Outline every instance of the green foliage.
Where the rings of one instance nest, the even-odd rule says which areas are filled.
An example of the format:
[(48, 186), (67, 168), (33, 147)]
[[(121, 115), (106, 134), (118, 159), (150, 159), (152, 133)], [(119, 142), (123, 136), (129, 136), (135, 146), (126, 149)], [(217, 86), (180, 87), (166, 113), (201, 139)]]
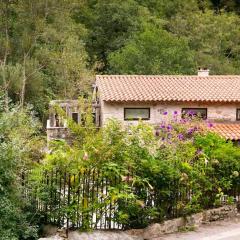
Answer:
[(30, 110), (21, 111), (17, 108), (13, 108), (7, 113), (0, 113), (0, 213), (1, 217), (0, 222), (0, 239), (7, 239), (11, 240), (18, 239), (33, 239), (37, 238), (37, 231), (30, 219), (34, 220), (33, 215), (30, 215), (30, 206), (28, 202), (23, 199), (21, 183), (22, 174), (34, 164), (33, 160), (39, 160), (33, 158), (36, 156), (40, 157), (41, 155), (40, 151), (42, 146), (41, 139), (36, 137), (39, 127), (37, 120), (30, 116)]
[(156, 15), (161, 18), (171, 18), (177, 14), (177, 13), (182, 12), (180, 13), (185, 13), (189, 11), (199, 11), (199, 5), (198, 1), (194, 0), (176, 0), (172, 1), (164, 0), (137, 0), (138, 3), (147, 7), (150, 11)]
[(122, 48), (118, 51), (109, 56), (110, 68), (114, 73), (129, 74), (189, 74), (193, 73), (196, 67), (195, 67), (193, 59), (193, 55), (191, 51), (188, 46), (187, 42), (182, 38), (177, 38), (173, 35), (164, 30), (158, 29), (153, 25), (149, 25), (144, 31), (136, 35)]
[(41, 118), (44, 120), (49, 100), (57, 98), (72, 98), (78, 96), (80, 91), (83, 94), (87, 94), (91, 83), (91, 71), (87, 67), (87, 60), (88, 58), (83, 41), (86, 31), (82, 25), (77, 23), (72, 19), (71, 15), (74, 5), (69, 1), (39, 1), (35, 5), (30, 1), (10, 1), (8, 0), (0, 3), (0, 12), (3, 17), (0, 21), (0, 28), (2, 33), (0, 37), (1, 48), (0, 49), (0, 85), (6, 97), (4, 103), (6, 110), (8, 106), (7, 97), (11, 98), (15, 103), (18, 102), (23, 106), (30, 102)]
[(86, 4), (82, 4), (76, 11), (75, 18), (82, 23), (86, 25), (89, 30), (87, 45), (87, 48), (92, 62), (96, 64), (96, 68), (100, 71), (106, 71), (108, 66), (107, 65), (107, 56), (112, 52), (122, 47), (131, 34), (137, 30), (139, 25), (140, 6), (133, 0), (128, 0), (122, 1), (114, 0), (110, 1), (104, 0), (98, 1), (90, 1)]
[(211, 0), (210, 2), (212, 3), (212, 7), (216, 10), (216, 12), (220, 13), (226, 11), (230, 12), (234, 11), (238, 13), (239, 13), (240, 9), (240, 4), (238, 0)]
[(196, 146), (202, 150), (206, 154), (205, 157), (207, 162), (207, 166), (206, 170), (212, 175), (212, 179), (211, 179), (213, 186), (212, 192), (218, 193), (226, 192), (233, 187), (237, 187), (239, 184), (239, 175), (240, 167), (239, 163), (240, 153), (239, 148), (234, 146), (232, 142), (225, 142), (225, 140), (220, 138), (216, 134), (210, 133), (204, 136), (198, 136), (196, 139)]
[[(206, 11), (205, 13), (190, 13), (186, 15), (179, 14), (174, 18), (171, 21), (169, 25), (172, 31), (180, 37), (184, 36), (188, 39), (189, 45), (191, 50), (195, 51), (195, 60), (198, 66), (208, 66), (213, 74), (239, 74), (239, 70), (237, 67), (240, 59), (239, 44), (239, 17), (233, 14), (227, 14), (217, 15), (210, 11)], [(235, 25), (235, 29), (231, 27)]]
[(240, 6), (238, 0), (135, 0), (120, 1), (116, 0), (96, 0), (86, 1), (54, 0), (50, 1), (40, 0), (34, 4), (30, 1), (21, 0), (17, 1), (8, 0), (0, 2), (0, 29), (1, 33), (0, 38), (0, 90), (4, 95), (4, 106), (6, 111), (9, 107), (9, 102), (19, 103), (23, 106), (31, 103), (43, 122), (46, 120), (48, 102), (53, 99), (66, 99), (89, 95), (94, 73), (111, 73), (120, 74), (124, 73), (145, 74), (193, 74), (197, 67), (209, 67), (212, 74), (239, 74), (239, 12)]
[[(235, 0), (173, 0), (128, 0), (124, 1), (110, 0), (73, 1), (67, 0), (40, 0), (36, 2), (21, 0), (17, 1), (7, 0), (0, 2), (0, 89), (1, 96), (0, 107), (0, 183), (1, 211), (0, 230), (2, 239), (30, 238), (35, 233), (27, 222), (28, 214), (22, 213), (27, 204), (18, 200), (20, 187), (19, 182), (20, 174), (36, 161), (41, 160), (44, 143), (36, 130), (39, 126), (35, 118), (23, 107), (30, 103), (43, 122), (47, 114), (47, 107), (49, 100), (59, 98), (73, 98), (89, 95), (93, 72), (103, 73), (130, 74), (192, 74), (197, 66), (209, 67), (214, 74), (239, 74), (240, 53), (239, 55), (239, 1)], [(85, 122), (87, 126), (78, 127), (74, 122), (68, 121), (76, 140), (73, 146), (68, 146), (63, 142), (55, 143), (52, 153), (47, 156), (41, 169), (50, 171), (55, 169), (66, 170), (72, 174), (84, 169), (102, 169), (105, 175), (111, 178), (117, 176), (124, 180), (129, 172), (135, 172), (130, 186), (123, 180), (119, 186), (111, 185), (111, 196), (122, 203), (122, 208), (117, 217), (119, 222), (129, 226), (144, 226), (148, 224), (148, 216), (160, 220), (168, 217), (172, 205), (177, 206), (177, 211), (183, 215), (198, 211), (203, 208), (220, 204), (220, 198), (239, 185), (239, 149), (232, 144), (211, 133), (205, 134), (201, 132), (189, 134), (189, 126), (173, 123), (171, 134), (163, 128), (155, 139), (152, 127), (141, 123), (128, 129), (123, 128), (120, 123), (113, 121), (99, 131), (92, 125), (91, 109), (86, 108)], [(157, 189), (156, 197), (162, 203), (153, 208), (143, 205), (149, 188)], [(190, 202), (186, 202), (185, 188), (192, 188), (195, 193)], [(183, 199), (175, 203), (177, 185)], [(71, 215), (74, 205), (70, 208), (62, 209), (63, 213)], [(49, 190), (43, 186), (40, 192), (46, 197)], [(20, 108), (11, 108), (11, 102), (20, 104)], [(103, 207), (94, 202), (92, 207), (97, 209)], [(83, 226), (89, 229), (89, 221)], [(227, 201), (232, 203), (232, 198), (228, 196)], [(40, 180), (42, 175), (36, 175), (36, 179)], [(86, 215), (91, 210), (87, 206)], [(138, 192), (131, 192), (134, 187)], [(110, 201), (106, 197), (106, 204)], [(121, 194), (119, 188), (124, 190)], [(124, 204), (128, 200), (129, 205)]]
[[(108, 178), (110, 186), (108, 193), (103, 194), (104, 201), (95, 200), (89, 201), (89, 196), (82, 193), (81, 198), (86, 200), (78, 204), (73, 198), (70, 205), (65, 203), (67, 207), (61, 209), (61, 214), (67, 214), (70, 218), (75, 216), (76, 208), (80, 208), (88, 216), (93, 209), (100, 212), (113, 201), (119, 207), (115, 217), (115, 221), (124, 225), (125, 228), (134, 228), (145, 227), (152, 221), (161, 221), (171, 217), (175, 210), (175, 216), (184, 216), (195, 213), (207, 208), (221, 205), (223, 196), (227, 196), (226, 201), (230, 204), (233, 200), (231, 196), (231, 190), (239, 188), (240, 154), (240, 149), (207, 129), (206, 124), (197, 118), (186, 121), (178, 121), (176, 114), (172, 121), (163, 123), (157, 131), (157, 136), (155, 136), (153, 127), (140, 121), (137, 125), (125, 127), (115, 120), (110, 120), (107, 125), (98, 130), (93, 128), (90, 122), (84, 126), (74, 126), (73, 131), (76, 136), (76, 140), (71, 147), (63, 142), (58, 143), (40, 166), (35, 170), (39, 173), (45, 170), (49, 173), (57, 171), (70, 173), (70, 180), (80, 172), (84, 180), (84, 172), (94, 174), (95, 184), (93, 190), (95, 194), (101, 194), (96, 186), (101, 183), (101, 178)], [(32, 174), (39, 195), (43, 201), (52, 202), (50, 186), (42, 181), (43, 175)], [(91, 225), (91, 218), (86, 218), (85, 229), (89, 229)], [(56, 212), (51, 211), (58, 216), (58, 203), (56, 203)], [(154, 207), (148, 197), (153, 196), (154, 202)], [(189, 198), (189, 189), (191, 189), (191, 198)], [(84, 193), (88, 192), (87, 187)]]

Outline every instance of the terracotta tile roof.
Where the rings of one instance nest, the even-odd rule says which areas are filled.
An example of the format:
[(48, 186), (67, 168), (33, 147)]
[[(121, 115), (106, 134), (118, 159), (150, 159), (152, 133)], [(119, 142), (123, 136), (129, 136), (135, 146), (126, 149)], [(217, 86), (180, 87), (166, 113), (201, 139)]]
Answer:
[(102, 100), (114, 102), (124, 102), (128, 101), (135, 102), (170, 101), (183, 101), (206, 102), (240, 102), (240, 75), (218, 75), (205, 77), (193, 76), (185, 76), (149, 75), (96, 75), (96, 81), (100, 94)]
[(219, 134), (223, 137), (230, 140), (240, 140), (240, 123), (214, 123), (212, 128), (212, 132), (213, 131)]

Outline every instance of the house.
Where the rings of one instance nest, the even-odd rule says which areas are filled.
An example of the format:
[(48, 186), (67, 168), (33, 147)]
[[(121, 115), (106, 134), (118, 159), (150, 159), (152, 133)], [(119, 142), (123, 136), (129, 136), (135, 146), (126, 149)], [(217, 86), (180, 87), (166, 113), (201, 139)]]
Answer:
[(164, 117), (164, 112), (172, 113), (175, 111), (182, 113), (189, 111), (199, 115), (203, 118), (215, 122), (214, 127), (215, 131), (230, 140), (240, 140), (240, 75), (209, 75), (209, 69), (199, 69), (198, 74), (190, 76), (184, 75), (97, 75), (94, 91), (95, 97), (95, 103), (96, 119), (98, 119), (100, 126), (104, 125), (111, 117), (119, 120), (126, 124), (133, 124), (140, 119), (154, 125), (160, 124)]

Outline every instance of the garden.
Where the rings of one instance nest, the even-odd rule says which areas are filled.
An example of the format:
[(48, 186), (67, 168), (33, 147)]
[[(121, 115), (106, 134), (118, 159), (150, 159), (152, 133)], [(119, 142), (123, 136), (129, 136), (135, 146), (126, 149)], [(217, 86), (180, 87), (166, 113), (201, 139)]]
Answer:
[(164, 113), (162, 123), (157, 126), (152, 126), (141, 121), (131, 126), (124, 126), (119, 122), (113, 119), (100, 129), (95, 128), (92, 120), (91, 109), (86, 108), (84, 125), (78, 125), (72, 121), (68, 122), (74, 140), (71, 145), (66, 144), (63, 140), (52, 142), (47, 153), (45, 151), (45, 144), (40, 125), (31, 109), (23, 109), (13, 106), (9, 111), (0, 113), (0, 158), (1, 162), (0, 171), (0, 187), (1, 207), (0, 232), (3, 239), (37, 239), (44, 225), (49, 223), (62, 227), (87, 231), (94, 229), (120, 229), (143, 228), (154, 222), (161, 222), (165, 220), (187, 215), (226, 204), (230, 204), (239, 199), (240, 187), (240, 148), (230, 141), (227, 141), (212, 131), (213, 124), (190, 115), (183, 119), (179, 117), (179, 113)]
[(134, 125), (125, 127), (119, 122), (113, 119), (109, 121), (107, 125), (100, 129), (96, 129), (92, 123), (91, 109), (89, 109), (84, 121), (85, 125), (79, 126), (69, 119), (69, 125), (75, 140), (71, 146), (62, 141), (52, 142), (51, 151), (40, 164), (35, 167), (29, 177), (26, 186), (33, 194), (32, 201), (42, 216), (42, 221), (54, 224), (60, 227), (85, 230), (98, 229), (120, 229), (143, 228), (154, 222), (161, 222), (165, 220), (188, 215), (226, 204), (231, 204), (238, 199), (240, 191), (240, 179), (239, 175), (240, 167), (240, 149), (231, 142), (224, 139), (212, 131), (213, 124), (189, 113), (184, 118), (180, 118), (178, 111), (171, 114), (163, 113), (163, 122), (157, 126), (152, 126), (141, 121)]
[(49, 101), (56, 99), (75, 99), (82, 95), (85, 99), (92, 95), (92, 86), (95, 74), (123, 74), (176, 75), (195, 74), (196, 66), (209, 67), (214, 75), (240, 75), (240, 60), (239, 41), (240, 23), (239, 19), (240, 5), (238, 0), (150, 0), (110, 0), (79, 1), (63, 0), (16, 1), (6, 0), (0, 2), (0, 44), (0, 217), (0, 240), (37, 239), (44, 224), (51, 223), (59, 227), (76, 228), (81, 230), (142, 228), (154, 222), (159, 222), (180, 216), (184, 216), (223, 204), (229, 204), (239, 199), (240, 148), (212, 132), (212, 124), (190, 116), (183, 120), (179, 119), (180, 113), (164, 113), (164, 121), (157, 126), (152, 126), (140, 121), (137, 125), (125, 127), (113, 119), (101, 129), (96, 129), (92, 122), (91, 110), (85, 115), (84, 125), (79, 126), (69, 120), (69, 125), (73, 139), (71, 146), (62, 141), (52, 142), (47, 152), (45, 127), (49, 111)]

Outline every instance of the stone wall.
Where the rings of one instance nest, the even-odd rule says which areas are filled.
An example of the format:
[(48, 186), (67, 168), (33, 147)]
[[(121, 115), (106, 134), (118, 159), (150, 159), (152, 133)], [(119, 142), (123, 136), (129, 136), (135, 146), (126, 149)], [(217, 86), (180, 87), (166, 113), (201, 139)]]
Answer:
[(64, 139), (68, 142), (72, 141), (71, 140), (69, 129), (64, 127), (49, 127), (51, 128), (47, 128), (47, 141), (48, 143), (53, 140), (57, 140)]
[[(124, 107), (131, 107), (150, 108), (150, 120), (146, 121), (152, 124), (159, 124), (167, 116), (163, 116), (162, 112), (166, 111), (170, 114), (177, 110), (180, 115), (182, 108), (207, 108), (207, 114), (209, 120), (232, 121), (236, 121), (236, 108), (240, 108), (240, 104), (222, 103), (221, 104), (217, 103), (204, 104), (200, 103), (187, 103), (189, 102), (183, 103), (155, 103), (149, 104), (151, 103), (146, 104), (134, 103), (135, 104), (128, 103), (122, 104), (124, 103), (111, 103), (101, 102), (101, 110), (102, 124), (106, 123), (107, 119), (111, 118), (115, 118), (121, 121), (125, 120), (124, 119)], [(126, 124), (133, 124), (137, 121), (125, 121)]]
[(190, 216), (188, 216), (184, 218), (178, 218), (171, 220), (164, 221), (163, 223), (159, 223), (153, 224), (148, 227), (144, 229), (136, 230), (129, 230), (128, 232), (129, 234), (143, 236), (143, 238), (147, 240), (151, 235), (151, 238), (156, 238), (160, 237), (164, 234), (176, 232), (183, 228), (190, 229), (199, 227), (201, 224), (205, 224), (209, 222), (215, 221), (222, 220), (229, 218), (237, 217), (238, 215), (237, 205), (227, 205), (222, 207), (214, 209), (206, 210), (200, 213), (194, 214)]
[[(227, 205), (222, 207), (208, 210), (183, 218), (179, 218), (171, 220), (164, 221), (163, 223), (155, 223), (144, 229), (134, 229), (126, 231), (119, 231), (115, 234), (114, 231), (94, 231), (91, 236), (91, 233), (80, 233), (76, 231), (69, 232), (69, 239), (109, 239), (114, 240), (120, 239), (137, 240), (160, 239), (165, 234), (176, 232), (184, 228), (189, 229), (193, 229), (198, 227), (202, 224), (204, 224), (215, 221), (238, 217), (238, 209), (237, 205)], [(41, 238), (41, 240), (60, 240), (67, 239), (66, 229), (58, 229), (54, 226), (48, 225), (43, 228), (43, 236), (53, 236), (48, 238)]]

